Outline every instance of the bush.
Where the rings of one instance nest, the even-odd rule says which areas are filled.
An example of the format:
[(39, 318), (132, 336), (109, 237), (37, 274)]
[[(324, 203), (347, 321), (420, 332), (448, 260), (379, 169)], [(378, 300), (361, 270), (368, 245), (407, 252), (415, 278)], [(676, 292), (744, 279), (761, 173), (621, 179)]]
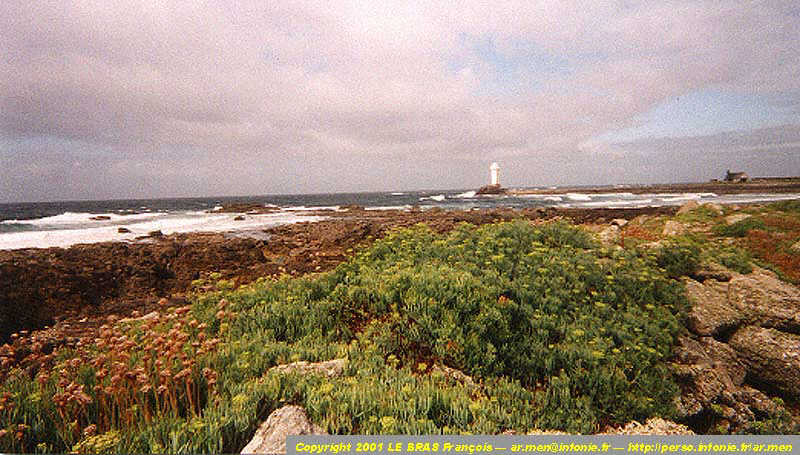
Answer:
[(700, 264), (700, 250), (696, 245), (688, 244), (674, 244), (666, 246), (660, 249), (657, 255), (657, 264), (666, 270), (667, 275), (673, 278), (678, 278), (682, 276), (690, 276), (697, 272)]
[(752, 258), (748, 251), (738, 247), (730, 246), (731, 247), (726, 247), (713, 252), (712, 255), (715, 260), (729, 269), (744, 274), (748, 274), (753, 271)]
[(757, 229), (763, 230), (766, 226), (762, 219), (754, 217), (750, 217), (729, 225), (725, 224), (721, 224), (714, 226), (713, 231), (716, 235), (730, 237), (745, 237), (750, 230)]

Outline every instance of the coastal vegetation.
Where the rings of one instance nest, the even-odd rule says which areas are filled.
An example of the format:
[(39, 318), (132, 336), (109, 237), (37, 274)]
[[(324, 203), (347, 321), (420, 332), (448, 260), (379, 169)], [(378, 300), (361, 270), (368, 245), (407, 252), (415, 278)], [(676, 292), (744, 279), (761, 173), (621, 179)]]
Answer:
[[(274, 410), (289, 403), (304, 407), (310, 419), (330, 433), (495, 434), (507, 431), (555, 430), (589, 433), (651, 417), (681, 419), (675, 404), (683, 386), (671, 363), (680, 337), (687, 336), (687, 277), (703, 279), (711, 263), (743, 275), (767, 267), (787, 281), (800, 281), (800, 254), (791, 248), (800, 240), (800, 204), (787, 202), (746, 210), (747, 217), (727, 222), (732, 211), (705, 207), (673, 217), (658, 216), (632, 220), (623, 227), (618, 241), (600, 242), (586, 229), (564, 222), (519, 220), (478, 226), (464, 223), (443, 234), (423, 224), (391, 231), (348, 252), (349, 259), (330, 271), (296, 277), (262, 278), (240, 287), (220, 274), (209, 273), (196, 280), (184, 306), (164, 306), (155, 312), (123, 319), (110, 317), (94, 336), (61, 346), (15, 341), (0, 348), (0, 450), (8, 452), (235, 452), (245, 446), (260, 423)], [(797, 432), (780, 397), (777, 412), (763, 412), (737, 432)], [(277, 371), (274, 367), (300, 361), (315, 362), (346, 358), (343, 374), (333, 377)], [(685, 224), (685, 232), (667, 237), (662, 231), (668, 219)], [(716, 423), (730, 412), (716, 402), (705, 415)], [(708, 431), (727, 433), (721, 425)]]
[[(511, 429), (552, 428), (576, 432), (594, 432), (603, 426), (656, 415), (670, 416), (677, 387), (665, 366), (687, 304), (679, 283), (669, 278), (653, 256), (598, 246), (586, 232), (565, 223), (532, 224), (521, 221), (480, 227), (462, 225), (448, 235), (439, 235), (424, 226), (394, 231), (331, 272), (307, 277), (264, 280), (247, 286), (197, 295), (192, 304), (144, 319), (117, 321), (102, 328), (100, 339), (47, 353), (33, 345), (26, 365), (15, 365), (2, 377), (1, 446), (8, 451), (210, 452), (240, 450), (260, 420), (284, 402), (306, 406), (311, 418), (333, 433), (496, 433)], [(347, 357), (346, 373), (335, 379), (269, 373), (272, 366), (298, 360), (316, 361)], [(442, 365), (459, 370), (476, 379), (474, 385), (464, 386), (434, 367)], [(15, 357), (6, 347), (4, 361)]]

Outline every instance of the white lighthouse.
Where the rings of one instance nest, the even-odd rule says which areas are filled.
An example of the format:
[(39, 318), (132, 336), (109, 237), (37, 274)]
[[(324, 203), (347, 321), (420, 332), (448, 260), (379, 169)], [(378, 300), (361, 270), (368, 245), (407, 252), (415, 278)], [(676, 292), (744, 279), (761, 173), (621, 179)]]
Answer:
[(500, 168), (498, 164), (495, 162), (493, 162), (490, 167), (491, 185), (495, 185), (498, 186), (500, 185), (499, 178), (499, 172)]

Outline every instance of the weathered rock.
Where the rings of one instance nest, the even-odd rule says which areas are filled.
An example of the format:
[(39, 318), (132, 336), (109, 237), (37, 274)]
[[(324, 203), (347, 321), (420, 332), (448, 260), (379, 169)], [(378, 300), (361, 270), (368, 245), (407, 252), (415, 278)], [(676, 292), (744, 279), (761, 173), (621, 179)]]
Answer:
[[(705, 412), (715, 416), (712, 423), (704, 418), (707, 423), (721, 424), (732, 431), (745, 427), (759, 415), (766, 413), (773, 415), (779, 410), (779, 406), (773, 402), (763, 393), (744, 384), (747, 372), (735, 349), (728, 344), (717, 341), (710, 337), (693, 338), (679, 337), (674, 366), (675, 376), (681, 385), (682, 392), (675, 402), (680, 417), (687, 419)], [(703, 427), (699, 431), (706, 431)]]
[(123, 227), (119, 227), (117, 230), (118, 233), (129, 233), (132, 232), (128, 229)]
[(508, 191), (498, 184), (493, 185), (489, 185), (483, 186), (476, 191), (476, 195), (490, 195), (504, 194)]
[(731, 215), (725, 217), (725, 220), (728, 225), (731, 225), (751, 217), (752, 215), (744, 213), (740, 213)]
[(301, 407), (289, 404), (272, 412), (264, 423), (259, 427), (251, 440), (242, 450), (241, 454), (286, 453), (286, 437), (290, 435), (324, 435), (329, 434), (321, 428), (308, 420), (305, 410)]
[(733, 277), (733, 273), (728, 269), (714, 262), (708, 262), (702, 264), (698, 270), (691, 276), (698, 281), (704, 282), (707, 280), (714, 280), (722, 282), (729, 282)]
[(800, 241), (799, 241), (795, 243), (790, 247), (790, 250), (795, 252), (800, 253)]
[(800, 333), (800, 288), (782, 281), (773, 272), (754, 266), (754, 271), (747, 275), (735, 274), (729, 285), (727, 293), (731, 304), (747, 316), (752, 325), (776, 328), (780, 330)]
[(627, 223), (628, 225), (628, 221), (624, 219), (619, 218), (617, 219), (613, 219), (610, 224), (613, 225), (620, 227), (624, 227)]
[(723, 208), (720, 204), (714, 203), (706, 203), (702, 205), (702, 206), (712, 211), (716, 214), (721, 216), (724, 212)]
[(734, 333), (729, 342), (732, 347), (736, 349), (747, 370), (748, 375), (791, 396), (800, 397), (800, 335), (788, 334), (774, 329), (751, 326), (747, 326)]
[(632, 219), (630, 223), (641, 226), (645, 224), (651, 217), (647, 215), (639, 215)]
[(347, 363), (347, 359), (342, 358), (328, 361), (312, 363), (305, 361), (301, 361), (275, 366), (268, 371), (287, 374), (288, 373), (297, 373), (303, 375), (309, 374), (312, 375), (321, 375), (331, 378), (341, 376), (342, 373)]
[(644, 424), (634, 421), (631, 422), (622, 427), (616, 429), (610, 428), (599, 434), (618, 435), (691, 435), (696, 434), (686, 426), (656, 417), (648, 419)]
[(698, 208), (700, 205), (697, 201), (691, 200), (683, 204), (677, 212), (678, 215), (680, 215), (688, 213)]
[(728, 284), (718, 282), (714, 280), (708, 280), (703, 284), (688, 278), (685, 282), (687, 296), (691, 304), (691, 308), (688, 317), (688, 327), (692, 332), (702, 336), (710, 336), (718, 334), (726, 330), (734, 329), (743, 323), (748, 318), (729, 302)]
[(150, 237), (155, 237), (155, 238), (164, 236), (163, 232), (159, 230), (156, 230), (148, 232), (147, 236)]
[(608, 244), (614, 244), (619, 242), (620, 236), (620, 228), (616, 225), (612, 225), (605, 228), (597, 234), (598, 239), (603, 243)]
[(702, 336), (716, 335), (743, 325), (754, 325), (764, 327), (771, 327), (795, 333), (800, 332), (800, 288), (780, 280), (772, 272), (756, 267), (752, 273), (744, 275), (729, 271), (717, 270), (715, 266), (706, 264), (705, 269), (695, 273), (694, 278), (705, 278), (702, 284), (693, 280), (686, 280), (687, 296), (692, 306), (688, 316), (688, 325), (691, 331)]
[(685, 234), (686, 230), (685, 226), (681, 223), (673, 220), (667, 220), (662, 232), (663, 236), (675, 236)]
[(246, 219), (245, 216), (241, 215), (239, 215), (233, 218), (234, 221), (244, 221)]

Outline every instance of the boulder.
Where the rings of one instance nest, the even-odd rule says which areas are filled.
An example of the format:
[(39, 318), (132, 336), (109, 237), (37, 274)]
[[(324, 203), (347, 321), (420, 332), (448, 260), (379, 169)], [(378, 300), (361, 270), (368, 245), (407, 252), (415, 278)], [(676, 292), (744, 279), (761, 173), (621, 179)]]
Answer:
[(297, 373), (303, 375), (321, 375), (331, 378), (341, 376), (342, 373), (347, 363), (347, 359), (342, 358), (328, 361), (312, 363), (305, 361), (300, 361), (273, 367), (267, 372), (275, 372), (284, 374), (293, 373)]
[(688, 213), (698, 208), (700, 205), (697, 201), (691, 200), (682, 205), (677, 212), (678, 215), (680, 215)]
[(665, 224), (662, 233), (665, 236), (675, 236), (685, 234), (686, 230), (685, 226), (681, 223), (673, 220), (668, 220)]
[(698, 281), (704, 282), (707, 280), (714, 280), (722, 282), (729, 282), (733, 277), (733, 273), (725, 267), (713, 262), (708, 262), (702, 264), (698, 270), (691, 276)]
[(748, 275), (734, 274), (734, 278), (730, 281), (727, 293), (731, 304), (747, 316), (752, 325), (775, 328), (800, 334), (800, 288), (782, 281), (772, 272), (762, 268), (754, 267), (754, 271)]
[(718, 215), (722, 215), (724, 212), (723, 208), (720, 204), (714, 203), (706, 203), (702, 205), (702, 206), (712, 211)]
[(597, 234), (598, 238), (602, 243), (609, 244), (614, 244), (620, 241), (620, 228), (616, 225), (612, 225), (605, 228)]
[(241, 215), (239, 215), (233, 218), (234, 221), (244, 221), (246, 219), (245, 216)]
[(131, 233), (131, 232), (128, 228), (120, 227), (117, 230), (118, 233)]
[(286, 453), (286, 437), (292, 435), (327, 435), (328, 433), (308, 420), (305, 410), (301, 407), (293, 405), (288, 405), (273, 411), (257, 430), (250, 442), (242, 449), (241, 454)]
[(774, 329), (752, 326), (747, 326), (735, 332), (728, 343), (736, 350), (749, 375), (757, 381), (768, 385), (788, 395), (800, 398), (800, 335), (785, 333)]
[(800, 288), (780, 280), (770, 271), (756, 267), (752, 273), (745, 275), (723, 270), (718, 266), (707, 264), (692, 277), (704, 280), (702, 284), (693, 280), (686, 280), (686, 289), (691, 308), (688, 317), (688, 327), (692, 332), (702, 336), (715, 336), (743, 325), (751, 325), (774, 328), (795, 333), (800, 332)]
[(703, 336), (713, 336), (727, 330), (734, 329), (743, 323), (748, 318), (729, 302), (728, 284), (718, 282), (714, 280), (708, 280), (704, 283), (700, 283), (694, 280), (688, 279), (685, 283), (687, 296), (691, 305), (687, 320), (689, 329), (694, 333)]
[(617, 219), (613, 219), (610, 224), (616, 226), (620, 227), (624, 227), (627, 223), (628, 225), (628, 221), (624, 219), (619, 218)]
[(752, 215), (744, 213), (738, 213), (740, 214), (735, 214), (725, 217), (725, 220), (728, 225), (731, 225), (751, 217)]
[(159, 230), (154, 230), (156, 231), (152, 231), (148, 232), (147, 236), (150, 237), (159, 238), (157, 237), (162, 237), (165, 235)]

